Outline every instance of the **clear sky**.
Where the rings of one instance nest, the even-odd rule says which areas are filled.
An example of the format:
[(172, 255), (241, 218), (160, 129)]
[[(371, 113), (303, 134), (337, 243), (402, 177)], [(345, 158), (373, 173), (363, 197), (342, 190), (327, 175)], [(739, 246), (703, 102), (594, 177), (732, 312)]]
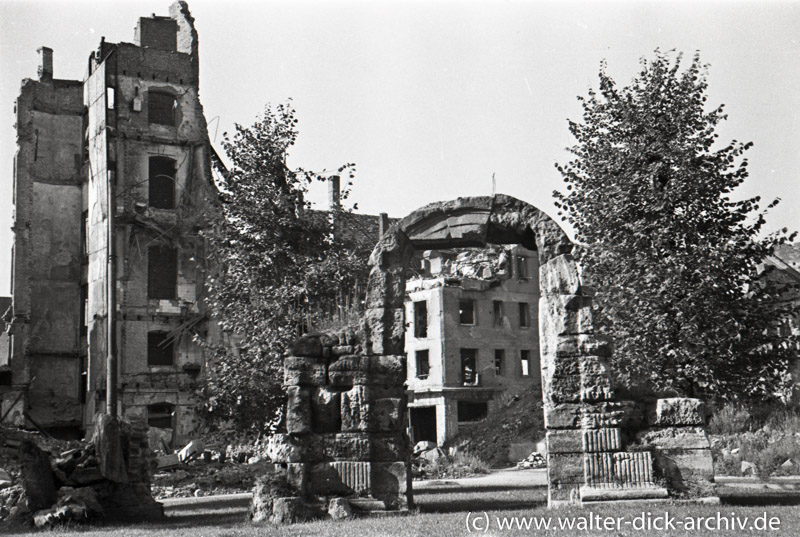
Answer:
[[(280, 103), (291, 97), (298, 111), (300, 135), (289, 163), (318, 171), (354, 161), (358, 169), (352, 198), (363, 212), (402, 216), (429, 202), (469, 195), (489, 195), (495, 173), (498, 191), (526, 200), (555, 216), (551, 193), (562, 184), (553, 162), (569, 159), (564, 148), (571, 144), (566, 119), (581, 117), (577, 97), (596, 84), (600, 60), (607, 60), (609, 73), (622, 85), (637, 74), (639, 57), (650, 56), (655, 48), (683, 50), (689, 58), (697, 49), (710, 67), (709, 104), (725, 103), (730, 118), (719, 131), (723, 140), (737, 139), (756, 143), (749, 153), (751, 177), (739, 194), (784, 199), (768, 216), (768, 230), (800, 227), (800, 2), (515, 2), (475, 1), (361, 2), (349, 1), (261, 2), (190, 0), (200, 39), (200, 96), (217, 148), (223, 132), (237, 123), (250, 124), (267, 102)], [(55, 78), (83, 79), (88, 56), (104, 35), (109, 42), (131, 42), (138, 16), (168, 15), (169, 0), (110, 1), (0, 0), (0, 295), (8, 293), (11, 242), (12, 183), (15, 142), (13, 107), (22, 77), (36, 78), (39, 45), (54, 48)], [(323, 188), (315, 198), (324, 201)]]

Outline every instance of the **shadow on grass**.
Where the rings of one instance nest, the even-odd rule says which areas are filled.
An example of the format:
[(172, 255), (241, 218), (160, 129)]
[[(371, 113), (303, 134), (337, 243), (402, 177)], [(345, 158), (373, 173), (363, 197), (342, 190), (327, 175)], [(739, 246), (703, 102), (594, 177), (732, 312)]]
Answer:
[(437, 490), (414, 491), (414, 502), (421, 513), (449, 513), (475, 511), (490, 511), (529, 508), (546, 505), (547, 491), (546, 487), (536, 486), (516, 487), (512, 488), (499, 486), (469, 486), (465, 487), (443, 487)]

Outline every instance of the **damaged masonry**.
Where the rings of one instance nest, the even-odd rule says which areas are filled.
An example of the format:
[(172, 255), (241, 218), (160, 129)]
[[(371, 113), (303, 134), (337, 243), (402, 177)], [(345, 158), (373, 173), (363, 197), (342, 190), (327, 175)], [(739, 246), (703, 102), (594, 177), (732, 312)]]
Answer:
[[(201, 297), (206, 273), (201, 233), (215, 218), (214, 156), (198, 94), (198, 38), (186, 2), (175, 2), (168, 17), (140, 18), (133, 43), (101, 43), (89, 57), (85, 81), (54, 79), (53, 51), (42, 46), (39, 79), (24, 81), (16, 106), (19, 150), (15, 162), (15, 231), (10, 363), (2, 375), (2, 415), (10, 424), (84, 431), (95, 439), (64, 461), (64, 484), (90, 484), (97, 501), (114, 506), (115, 491), (136, 496), (134, 508), (152, 509), (142, 423), (166, 431), (165, 443), (183, 445), (194, 429), (194, 385), (201, 380), (206, 358), (191, 334), (217, 329), (207, 321)], [(500, 329), (510, 322), (502, 309), (504, 300), (522, 304), (513, 315), (525, 341), (515, 337), (503, 343), (518, 360), (522, 380), (510, 387), (521, 390), (538, 381), (543, 385), (547, 449), (548, 505), (556, 507), (602, 500), (666, 498), (670, 489), (711, 494), (714, 476), (701, 401), (690, 399), (661, 399), (650, 405), (616, 400), (606, 363), (614, 346), (593, 336), (592, 290), (583, 286), (570, 241), (556, 223), (536, 207), (509, 196), (497, 195), (430, 204), (386, 228), (373, 252), (364, 317), (344, 330), (302, 336), (288, 349), (284, 365), (287, 431), (269, 440), (274, 472), (257, 486), (254, 496), (255, 518), (287, 523), (317, 517), (406, 511), (413, 506), (409, 433), (441, 443), (472, 415), (487, 412), (497, 386), (478, 373), (477, 354), (461, 353), (458, 386), (449, 386), (444, 373), (436, 386), (417, 353), (426, 351), (417, 325), (423, 318), (421, 302), (433, 299), (431, 289), (452, 294), (461, 307), (459, 325), (470, 325), (465, 291), (490, 291), (488, 284), (461, 279), (458, 287), (412, 280), (410, 267), (423, 251), (510, 245), (519, 281), (499, 284), (505, 295), (489, 295)], [(433, 407), (443, 416), (432, 429), (409, 423), (409, 410)], [(54, 485), (37, 507), (46, 510), (56, 499)], [(474, 403), (460, 420), (459, 402)], [(92, 474), (94, 481), (79, 483), (80, 472)], [(486, 353), (495, 349), (493, 345), (469, 349)], [(495, 361), (495, 381), (504, 363)], [(475, 339), (500, 337), (487, 331)], [(32, 460), (40, 457), (25, 447)]]

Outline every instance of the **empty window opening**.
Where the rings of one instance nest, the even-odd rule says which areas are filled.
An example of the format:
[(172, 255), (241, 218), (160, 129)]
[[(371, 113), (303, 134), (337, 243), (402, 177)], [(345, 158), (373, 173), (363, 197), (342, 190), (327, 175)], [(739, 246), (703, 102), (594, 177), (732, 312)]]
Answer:
[(148, 119), (149, 123), (173, 126), (175, 125), (175, 113), (176, 101), (174, 96), (168, 93), (150, 91), (148, 95)]
[(482, 420), (486, 418), (488, 413), (488, 403), (484, 401), (483, 402), (469, 401), (458, 401), (458, 422), (474, 422)]
[(148, 297), (154, 299), (176, 299), (177, 270), (177, 249), (163, 245), (156, 245), (148, 248)]
[(495, 326), (502, 326), (502, 321), (504, 314), (504, 310), (503, 301), (493, 301), (493, 312), (494, 322)]
[(427, 407), (413, 407), (409, 408), (409, 415), (412, 433), (412, 443), (416, 443), (422, 441), (428, 441), (437, 443), (437, 431), (436, 406), (429, 406)]
[(174, 365), (174, 346), (173, 342), (167, 340), (168, 332), (148, 332), (148, 347), (147, 360), (148, 366), (169, 366)]
[(151, 157), (149, 160), (149, 206), (154, 208), (171, 209), (175, 208), (175, 185), (176, 163), (174, 159), (163, 157)]
[(526, 377), (530, 376), (530, 350), (520, 350), (521, 376)]
[(505, 353), (504, 349), (495, 349), (494, 363), (495, 371), (495, 376), (500, 376), (504, 375), (504, 365)]
[(527, 262), (527, 258), (519, 255), (516, 259), (517, 271), (517, 279), (527, 279), (528, 277)]
[(414, 334), (416, 338), (426, 338), (427, 336), (428, 323), (427, 306), (427, 301), (414, 302)]
[(530, 326), (529, 304), (524, 302), (519, 302), (519, 324), (521, 328), (525, 328)]
[(428, 350), (420, 350), (416, 352), (416, 377), (420, 379), (427, 379), (430, 371), (429, 352)]
[(473, 325), (475, 324), (475, 320), (474, 301), (471, 299), (461, 299), (459, 302), (459, 314), (460, 324)]
[(473, 386), (478, 384), (477, 361), (477, 349), (460, 349), (461, 361), (462, 384), (466, 386)]
[(147, 419), (149, 427), (161, 428), (165, 429), (169, 428), (173, 428), (173, 423), (174, 405), (167, 403), (158, 403), (147, 406)]
[(106, 87), (106, 102), (108, 110), (113, 110), (115, 107), (115, 89), (112, 87)]

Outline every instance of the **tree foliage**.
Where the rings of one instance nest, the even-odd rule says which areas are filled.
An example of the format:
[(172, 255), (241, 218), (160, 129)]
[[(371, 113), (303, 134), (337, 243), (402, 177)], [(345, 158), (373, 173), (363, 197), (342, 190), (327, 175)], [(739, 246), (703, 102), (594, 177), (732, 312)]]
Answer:
[[(333, 220), (346, 212), (341, 205), (331, 212), (313, 211), (306, 197), (312, 182), (329, 180), (327, 175), (287, 167), (287, 156), (298, 135), (295, 112), (290, 103), (273, 108), (268, 105), (253, 125), (247, 128), (237, 124), (233, 138), (225, 132), (223, 145), (231, 164), (220, 183), (221, 217), (216, 227), (206, 233), (211, 271), (207, 279), (206, 305), (222, 334), (211, 333), (203, 342), (210, 355), (208, 377), (202, 396), (205, 417), (212, 423), (232, 422), (238, 430), (262, 430), (282, 406), (284, 399), (282, 387), (282, 357), (289, 342), (303, 331), (318, 312), (329, 310), (344, 289), (349, 289), (366, 268), (365, 252), (333, 233)], [(355, 165), (346, 164), (333, 174), (352, 179)], [(340, 199), (345, 199), (352, 183), (348, 180)]]
[(601, 63), (599, 89), (579, 98), (583, 109), (582, 121), (570, 121), (569, 128), (577, 143), (569, 149), (573, 159), (565, 165), (556, 165), (566, 184), (566, 192), (554, 192), (560, 216), (577, 230), (578, 254), (587, 278), (598, 290), (597, 302), (600, 333), (615, 338), (614, 370), (622, 384), (687, 395), (729, 399), (774, 395), (786, 389), (788, 361), (797, 342), (775, 330), (778, 320), (789, 313), (777, 283), (759, 276), (759, 266), (777, 245), (794, 238), (785, 230), (762, 238), (766, 211), (759, 208), (760, 197), (734, 201), (734, 191), (749, 175), (744, 153), (753, 143), (720, 144), (715, 129), (726, 117), (721, 106), (705, 111), (708, 69), (696, 54), (688, 67), (681, 71), (681, 57), (656, 51), (653, 61), (641, 60), (641, 71), (627, 87), (618, 87)]

